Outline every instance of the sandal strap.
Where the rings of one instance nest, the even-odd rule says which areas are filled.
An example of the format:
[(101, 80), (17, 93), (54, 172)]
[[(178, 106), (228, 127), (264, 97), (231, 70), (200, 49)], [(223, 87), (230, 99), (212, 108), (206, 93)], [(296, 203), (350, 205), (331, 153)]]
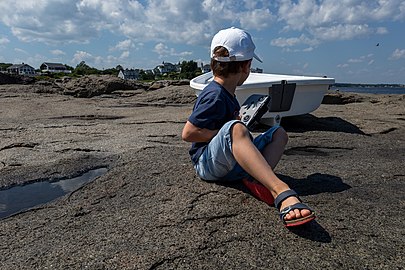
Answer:
[(281, 203), (286, 199), (293, 196), (297, 197), (300, 201), (302, 201), (298, 198), (298, 194), (293, 190), (292, 189), (285, 191), (279, 194), (275, 199), (274, 203), (277, 208), (280, 209)]
[(306, 204), (302, 203), (297, 203), (292, 205), (291, 205), (281, 210), (279, 214), (280, 215), (280, 219), (285, 223), (284, 217), (291, 211), (296, 209), (303, 210), (301, 209), (306, 209), (310, 211), (312, 212), (310, 213), (314, 213), (314, 211), (309, 207)]

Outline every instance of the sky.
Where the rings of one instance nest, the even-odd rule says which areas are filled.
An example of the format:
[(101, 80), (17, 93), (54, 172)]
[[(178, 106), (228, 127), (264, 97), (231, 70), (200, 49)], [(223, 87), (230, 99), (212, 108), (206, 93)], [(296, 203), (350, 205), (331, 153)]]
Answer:
[(157, 0), (26, 0), (22, 1), (0, 0), (0, 63), (26, 63), (37, 69), (44, 62), (58, 62), (74, 67), (82, 61), (88, 65), (100, 69), (111, 68), (120, 65), (126, 68), (152, 69), (164, 61), (174, 63), (193, 60), (200, 64), (208, 64), (210, 60), (209, 49), (212, 36), (221, 29), (233, 26), (247, 30), (251, 34), (256, 45), (256, 52), (264, 62), (255, 61), (251, 66), (262, 69), (266, 73), (318, 76), (329, 76), (342, 83), (394, 83), (405, 84), (405, 0), (293, 0)]

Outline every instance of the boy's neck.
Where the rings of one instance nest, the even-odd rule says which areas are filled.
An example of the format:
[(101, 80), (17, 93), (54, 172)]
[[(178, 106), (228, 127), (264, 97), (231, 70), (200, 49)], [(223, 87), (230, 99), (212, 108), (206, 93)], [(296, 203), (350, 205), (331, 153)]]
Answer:
[(214, 78), (214, 82), (215, 81), (226, 89), (230, 94), (235, 95), (236, 87), (238, 86), (238, 82), (239, 80), (233, 76), (230, 76), (226, 78), (215, 76)]
[(214, 80), (221, 85), (230, 93), (235, 96), (236, 87), (242, 85), (248, 77), (250, 73), (251, 61), (251, 60), (241, 66), (239, 72), (235, 73), (228, 74), (228, 76), (227, 77), (219, 76), (214, 76)]

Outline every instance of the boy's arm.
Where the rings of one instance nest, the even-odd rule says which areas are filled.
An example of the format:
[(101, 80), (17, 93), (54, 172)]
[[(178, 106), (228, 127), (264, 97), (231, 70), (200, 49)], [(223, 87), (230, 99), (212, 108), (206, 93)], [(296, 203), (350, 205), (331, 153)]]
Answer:
[(182, 134), (182, 138), (184, 141), (191, 142), (207, 142), (209, 141), (217, 134), (218, 130), (212, 130), (204, 128), (200, 128), (192, 124), (191, 122), (187, 121), (183, 129)]

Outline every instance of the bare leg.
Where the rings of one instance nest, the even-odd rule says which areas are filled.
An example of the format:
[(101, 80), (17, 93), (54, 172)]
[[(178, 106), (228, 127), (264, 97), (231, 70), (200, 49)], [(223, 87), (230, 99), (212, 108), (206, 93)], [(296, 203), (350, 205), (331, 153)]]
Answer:
[(288, 136), (284, 129), (280, 127), (273, 134), (272, 142), (270, 143), (263, 149), (262, 154), (266, 160), (273, 170), (274, 170), (281, 158), (288, 140)]
[[(274, 167), (280, 159), (281, 155), (280, 153), (278, 158), (272, 158), (271, 155), (266, 155), (269, 160), (269, 163), (255, 146), (251, 140), (247, 128), (242, 124), (238, 123), (233, 126), (232, 133), (233, 142), (232, 145), (233, 153), (236, 160), (244, 170), (261, 183), (270, 191), (274, 198), (275, 198), (282, 192), (290, 189), (287, 184), (280, 180), (274, 173), (271, 166), (269, 164), (271, 161)], [(308, 216), (312, 213), (308, 209), (300, 210), (296, 209), (285, 216), (287, 220)], [(290, 197), (281, 203), (281, 209), (296, 203), (300, 201), (295, 197)], [(282, 151), (277, 146), (275, 151)], [(266, 148), (264, 152), (269, 152)], [(285, 143), (282, 147), (284, 150)]]

